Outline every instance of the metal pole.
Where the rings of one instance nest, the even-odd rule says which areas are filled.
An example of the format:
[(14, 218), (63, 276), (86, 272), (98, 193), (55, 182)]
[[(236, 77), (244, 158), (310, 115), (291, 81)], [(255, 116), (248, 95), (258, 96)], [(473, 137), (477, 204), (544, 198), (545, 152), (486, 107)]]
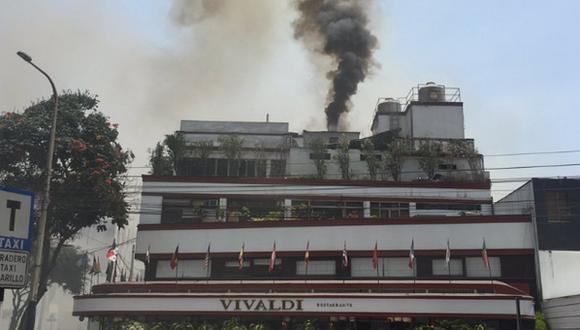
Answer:
[(52, 173), (52, 168), (55, 145), (56, 128), (58, 108), (58, 96), (56, 88), (50, 76), (40, 68), (32, 62), (32, 58), (23, 52), (18, 51), (17, 55), (30, 64), (47, 78), (51, 86), (53, 94), (53, 110), (48, 149), (44, 188), (41, 206), (41, 213), (37, 224), (36, 239), (36, 243), (34, 247), (34, 261), (32, 273), (30, 300), (27, 307), (27, 311), (25, 321), (26, 329), (34, 330), (35, 323), (36, 309), (39, 299), (39, 290), (42, 271), (44, 244), (46, 233), (47, 214), (50, 201), (50, 188)]
[(515, 329), (520, 330), (521, 328), (521, 319), (520, 302), (520, 298), (518, 295), (516, 298), (516, 322), (517, 328)]
[(131, 282), (133, 277), (134, 262), (135, 256), (135, 244), (132, 245), (131, 259), (129, 275), (128, 282)]

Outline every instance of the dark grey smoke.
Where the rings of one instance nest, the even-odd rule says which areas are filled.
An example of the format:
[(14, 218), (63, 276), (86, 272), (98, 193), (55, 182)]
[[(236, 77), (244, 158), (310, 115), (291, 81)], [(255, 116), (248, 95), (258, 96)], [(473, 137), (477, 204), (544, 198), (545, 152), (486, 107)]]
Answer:
[(367, 29), (368, 19), (364, 9), (367, 1), (361, 0), (296, 0), (295, 4), (300, 14), (299, 18), (294, 22), (295, 38), (302, 40), (316, 52), (332, 58), (334, 68), (327, 73), (327, 78), (333, 82), (328, 94), (327, 106), (325, 110), (327, 118), (327, 129), (332, 130), (338, 129), (341, 115), (349, 110), (351, 96), (356, 94), (358, 84), (364, 80), (373, 63), (372, 58), (373, 51), (377, 46), (377, 38)]

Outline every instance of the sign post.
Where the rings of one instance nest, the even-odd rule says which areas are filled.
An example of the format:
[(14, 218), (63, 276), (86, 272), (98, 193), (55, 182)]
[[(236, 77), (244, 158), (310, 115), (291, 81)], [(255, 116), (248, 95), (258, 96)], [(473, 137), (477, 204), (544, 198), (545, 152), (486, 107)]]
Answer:
[(21, 288), (25, 286), (27, 275), (27, 270), (28, 260), (32, 244), (31, 238), (32, 234), (32, 218), (34, 203), (34, 194), (30, 192), (9, 188), (0, 188), (0, 288)]

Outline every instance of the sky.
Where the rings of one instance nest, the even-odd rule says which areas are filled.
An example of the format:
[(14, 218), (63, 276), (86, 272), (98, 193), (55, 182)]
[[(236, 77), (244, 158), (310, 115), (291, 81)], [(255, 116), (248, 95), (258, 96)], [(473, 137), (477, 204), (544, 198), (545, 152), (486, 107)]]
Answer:
[[(289, 122), (292, 130), (324, 129), (324, 105), (328, 83), (324, 75), (325, 61), (313, 56), (294, 38), (291, 23), (297, 16), (291, 2), (262, 0), (228, 1), (216, 10), (203, 10), (200, 0), (191, 1), (187, 7), (183, 0), (163, 1), (119, 1), (79, 2), (71, 0), (31, 1), (6, 2), (0, 14), (0, 111), (20, 111), (33, 101), (51, 96), (47, 81), (14, 54), (18, 49), (29, 53), (35, 62), (51, 74), (59, 90), (88, 90), (100, 97), (100, 109), (119, 125), (121, 143), (137, 155), (131, 174), (141, 174), (147, 163), (147, 149), (178, 128), (180, 119), (237, 120), (264, 120), (268, 113), (271, 121)], [(479, 151), (486, 155), (510, 153), (578, 149), (579, 98), (575, 97), (580, 71), (577, 58), (580, 46), (576, 37), (580, 24), (575, 16), (580, 7), (577, 1), (411, 1), (364, 0), (369, 3), (370, 28), (380, 42), (374, 55), (375, 65), (370, 76), (360, 85), (348, 118), (349, 128), (367, 135), (377, 99), (384, 96), (401, 97), (417, 84), (432, 81), (460, 89), (465, 108), (466, 136), (475, 139)], [(530, 165), (580, 163), (580, 153), (488, 158), (484, 162), (488, 168)], [(579, 174), (579, 166), (517, 170), (491, 170), (493, 179), (539, 176), (571, 176)], [(522, 182), (494, 184), (494, 195), (497, 199)]]

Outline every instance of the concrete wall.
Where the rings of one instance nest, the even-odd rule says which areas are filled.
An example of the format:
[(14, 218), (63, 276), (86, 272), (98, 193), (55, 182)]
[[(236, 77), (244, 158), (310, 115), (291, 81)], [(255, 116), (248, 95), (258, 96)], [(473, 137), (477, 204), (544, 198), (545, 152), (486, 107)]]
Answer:
[(289, 123), (265, 122), (250, 122), (242, 121), (244, 122), (228, 121), (209, 121), (187, 120), (181, 120), (180, 130), (186, 132), (205, 132), (228, 133), (249, 133), (272, 134), (283, 134), (288, 133)]
[(371, 251), (376, 240), (381, 250), (389, 250), (408, 251), (413, 238), (416, 250), (444, 250), (448, 239), (452, 242), (453, 249), (481, 249), (481, 238), (485, 236), (487, 248), (492, 249), (532, 249), (532, 229), (530, 223), (520, 222), (507, 223), (437, 224), (421, 224), (421, 218), (414, 218), (409, 224), (395, 225), (362, 225), (353, 220), (353, 225), (292, 227), (244, 228), (230, 228), (195, 230), (189, 229), (140, 231), (137, 240), (137, 253), (145, 253), (149, 245), (153, 254), (172, 253), (178, 242), (181, 253), (204, 253), (211, 241), (212, 252), (238, 253), (243, 242), (247, 252), (271, 252), (272, 241), (276, 239), (277, 251), (303, 252), (307, 241), (310, 241), (310, 251), (341, 251), (346, 241), (348, 251)]
[(547, 322), (551, 330), (570, 329), (579, 329), (580, 325), (580, 295), (574, 295), (576, 296), (565, 297), (547, 300), (543, 302), (543, 311)]
[(539, 251), (539, 258), (543, 295), (544, 300), (549, 299), (580, 294), (580, 251)]
[(533, 186), (531, 180), (516, 190), (512, 192), (494, 204), (494, 210), (495, 214), (501, 215), (522, 214), (531, 214), (534, 204), (534, 199)]
[(464, 124), (463, 107), (460, 105), (432, 105), (414, 104), (409, 107), (408, 111), (412, 122), (412, 137), (441, 138), (453, 138), (464, 139)]

